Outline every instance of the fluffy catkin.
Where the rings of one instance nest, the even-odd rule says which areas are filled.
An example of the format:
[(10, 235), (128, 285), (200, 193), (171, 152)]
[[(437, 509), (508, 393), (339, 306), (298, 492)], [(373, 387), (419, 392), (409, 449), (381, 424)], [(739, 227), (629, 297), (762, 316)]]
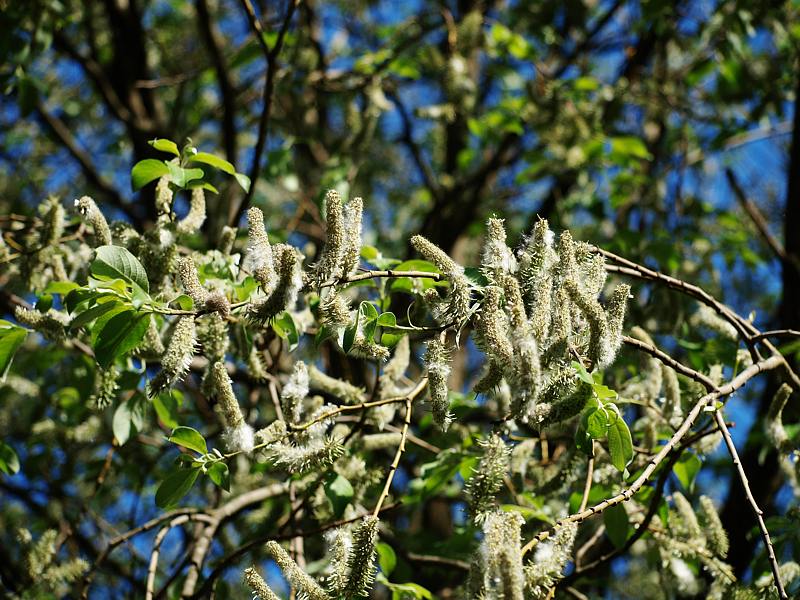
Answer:
[(150, 381), (150, 393), (151, 397), (172, 386), (183, 377), (188, 370), (196, 347), (196, 328), (193, 316), (182, 316), (177, 319), (168, 345), (161, 359), (162, 370)]
[(328, 531), (325, 535), (328, 548), (328, 554), (330, 562), (327, 570), (326, 583), (328, 590), (334, 597), (338, 597), (342, 595), (348, 582), (350, 573), (347, 562), (348, 556), (352, 547), (352, 537), (348, 528), (344, 527), (341, 527)]
[(311, 388), (328, 394), (337, 398), (345, 404), (358, 404), (366, 401), (366, 395), (363, 389), (354, 385), (339, 379), (329, 376), (321, 371), (315, 365), (310, 365), (308, 369)]
[(563, 571), (572, 556), (572, 550), (578, 527), (577, 523), (569, 522), (557, 529), (554, 536), (549, 540), (539, 544), (532, 560), (524, 568), (527, 589), (530, 599), (543, 600), (548, 597), (549, 591), (563, 575)]
[(173, 192), (170, 186), (170, 181), (168, 176), (161, 176), (156, 185), (156, 192), (155, 203), (156, 211), (159, 216), (169, 216), (171, 212), (173, 197)]
[(192, 189), (189, 210), (183, 219), (179, 220), (176, 225), (176, 231), (180, 234), (187, 235), (195, 233), (199, 231), (206, 219), (206, 204), (204, 190), (200, 187)]
[(303, 401), (309, 393), (309, 373), (306, 364), (299, 360), (295, 365), (292, 373), (281, 391), (281, 402), (284, 416), (291, 424), (296, 425), (300, 423), (302, 406)]
[(223, 437), (229, 451), (252, 452), (254, 444), (254, 431), (245, 421), (226, 369), (223, 362), (217, 362), (212, 366), (211, 375), (211, 380), (221, 412), (225, 426)]
[(98, 245), (108, 245), (112, 244), (112, 237), (110, 228), (104, 216), (97, 206), (93, 199), (88, 196), (84, 196), (79, 199), (75, 200), (75, 206), (93, 228), (95, 237)]
[(250, 267), (254, 277), (259, 283), (263, 291), (268, 295), (272, 293), (277, 283), (272, 247), (269, 240), (264, 223), (264, 217), (262, 211), (254, 206), (247, 210), (248, 232), (247, 263)]
[(508, 336), (508, 321), (501, 305), (502, 296), (501, 288), (494, 286), (487, 286), (484, 290), (484, 297), (476, 326), (481, 349), (498, 365), (509, 367), (513, 366), (513, 350), (511, 342)]
[(469, 314), (471, 300), (470, 283), (464, 272), (464, 268), (451, 259), (444, 251), (421, 235), (415, 235), (410, 240), (412, 247), (427, 260), (436, 266), (449, 282), (450, 286), (442, 307), (435, 306), (438, 320), (449, 319), (458, 323), (462, 322)]
[(502, 486), (503, 478), (509, 467), (510, 451), (501, 437), (494, 433), (489, 439), (479, 442), (483, 452), (479, 463), (472, 476), (467, 483), (466, 488), (470, 506), (470, 512), (477, 523), (483, 522), (488, 512), (495, 506), (495, 496)]
[(320, 585), (302, 570), (286, 551), (276, 541), (269, 541), (265, 547), (266, 551), (279, 567), (283, 573), (290, 585), (298, 590), (301, 594), (305, 594), (309, 600), (329, 600), (330, 597)]
[(785, 406), (792, 393), (791, 387), (787, 384), (783, 383), (776, 393), (768, 408), (768, 412), (764, 421), (764, 430), (767, 438), (772, 445), (781, 452), (786, 452), (792, 450), (794, 446), (790, 440), (784, 427), (782, 420), (782, 413)]
[(360, 256), (362, 239), (362, 230), (363, 200), (359, 196), (347, 203), (343, 210), (343, 217), (345, 233), (345, 238), (341, 261), (341, 276), (345, 277), (354, 271), (358, 266)]
[(253, 595), (259, 598), (259, 600), (281, 600), (269, 587), (265, 581), (253, 566), (244, 570), (244, 581), (250, 589)]
[(703, 529), (709, 548), (718, 556), (724, 558), (727, 556), (729, 548), (729, 540), (713, 502), (708, 496), (701, 495), (700, 502), (701, 515), (703, 523)]
[(30, 309), (20, 306), (16, 306), (14, 312), (15, 319), (21, 324), (32, 328), (43, 335), (47, 340), (55, 342), (63, 341), (66, 336), (65, 331), (65, 327), (69, 325), (71, 319), (66, 314), (51, 308), (47, 312), (43, 313), (35, 309)]
[(437, 337), (428, 342), (426, 352), (424, 356), (424, 361), (428, 375), (428, 386), (430, 397), (433, 420), (443, 431), (447, 430), (452, 419), (450, 412), (448, 381), (450, 373), (450, 354), (443, 342)]
[(364, 597), (368, 596), (374, 582), (376, 573), (375, 562), (376, 551), (375, 547), (377, 539), (379, 519), (373, 515), (368, 515), (355, 527), (352, 536), (352, 545), (347, 562), (347, 568), (349, 572), (349, 577), (344, 590), (344, 597), (349, 598)]
[(199, 280), (197, 270), (193, 260), (189, 257), (180, 257), (177, 262), (177, 270), (184, 290), (189, 297), (193, 300), (195, 308), (202, 308), (207, 300), (209, 294), (205, 287), (203, 287)]
[(296, 249), (288, 245), (282, 244), (275, 247), (275, 264), (277, 272), (277, 283), (272, 292), (266, 299), (252, 304), (248, 312), (248, 318), (252, 321), (259, 324), (265, 324), (269, 323), (282, 312), (292, 307), (297, 299), (297, 294), (302, 286), (301, 263), (302, 258)]
[(506, 233), (502, 219), (490, 218), (487, 222), (487, 230), (483, 248), (481, 264), (484, 273), (489, 281), (496, 283), (503, 274), (514, 272), (517, 268), (517, 264), (513, 254), (506, 244)]
[(325, 195), (326, 215), (326, 237), (319, 261), (316, 266), (316, 278), (319, 283), (339, 275), (346, 243), (346, 237), (342, 198), (336, 190), (329, 190)]
[(536, 340), (541, 344), (546, 340), (549, 334), (551, 319), (551, 305), (553, 282), (553, 268), (556, 258), (552, 245), (553, 235), (549, 228), (546, 220), (539, 220), (534, 227), (532, 235), (521, 255), (519, 269), (519, 279), (525, 304), (530, 318), (531, 327)]
[(689, 539), (695, 539), (702, 538), (702, 532), (695, 512), (689, 500), (680, 492), (675, 491), (672, 495), (675, 509), (679, 517), (679, 523), (677, 529)]
[(525, 583), (520, 540), (520, 532), (524, 519), (520, 514), (515, 512), (493, 511), (486, 516), (483, 526), (484, 536), (480, 551), (484, 559), (484, 587), (488, 597), (502, 598), (504, 600), (522, 600)]
[(563, 284), (570, 298), (583, 314), (589, 324), (590, 336), (587, 352), (587, 356), (592, 363), (602, 369), (610, 363), (614, 354), (609, 335), (606, 315), (598, 301), (583, 290), (576, 281), (568, 280)]

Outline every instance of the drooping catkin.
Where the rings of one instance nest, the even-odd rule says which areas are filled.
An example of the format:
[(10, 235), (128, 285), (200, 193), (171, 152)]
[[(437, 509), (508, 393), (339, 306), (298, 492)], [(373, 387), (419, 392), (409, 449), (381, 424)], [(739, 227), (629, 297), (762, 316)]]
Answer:
[(444, 343), (437, 336), (428, 342), (426, 352), (423, 359), (428, 375), (428, 384), (433, 420), (443, 431), (447, 430), (452, 419), (449, 400), (448, 380), (451, 368), (450, 363), (450, 354)]
[(606, 305), (606, 312), (608, 325), (609, 343), (611, 355), (609, 360), (612, 361), (621, 347), (624, 319), (631, 288), (626, 284), (621, 284), (616, 286)]
[(227, 449), (232, 452), (251, 452), (254, 445), (254, 432), (251, 426), (246, 423), (233, 389), (232, 383), (223, 362), (217, 362), (212, 365), (211, 380), (220, 409), (225, 427), (223, 434)]
[(664, 397), (665, 398), (662, 410), (663, 415), (672, 426), (678, 426), (683, 418), (680, 387), (677, 374), (672, 368), (662, 364), (661, 366)]
[(302, 360), (295, 363), (292, 373), (281, 391), (281, 401), (284, 417), (288, 420), (290, 424), (296, 425), (300, 423), (303, 402), (309, 393), (309, 373), (306, 365)]
[(589, 325), (590, 335), (587, 351), (587, 356), (592, 363), (601, 369), (608, 365), (613, 358), (614, 352), (611, 344), (605, 312), (596, 298), (591, 296), (581, 288), (577, 281), (567, 280), (563, 284), (571, 300), (581, 311)]
[(769, 406), (767, 414), (764, 420), (764, 430), (767, 438), (772, 446), (782, 452), (787, 452), (793, 449), (794, 444), (791, 442), (782, 422), (782, 416), (783, 410), (791, 395), (792, 389), (787, 383), (783, 383), (779, 388)]
[(319, 283), (337, 276), (341, 268), (341, 263), (346, 243), (346, 237), (342, 198), (336, 190), (329, 190), (325, 197), (326, 221), (326, 239), (318, 262), (316, 266), (316, 278)]
[(296, 446), (286, 443), (275, 443), (268, 448), (267, 457), (278, 467), (284, 469), (291, 474), (304, 473), (311, 470), (321, 470), (327, 468), (343, 455), (345, 450), (340, 441), (334, 438), (312, 439), (307, 445)]
[(98, 410), (102, 410), (113, 404), (116, 398), (116, 393), (119, 387), (118, 379), (120, 375), (120, 370), (113, 364), (105, 369), (98, 367), (95, 376), (95, 391), (90, 400), (90, 404)]
[(345, 327), (351, 322), (351, 309), (348, 301), (343, 294), (338, 291), (332, 289), (322, 297), (319, 304), (320, 320), (322, 325), (333, 329), (337, 329)]
[(261, 600), (281, 600), (269, 587), (265, 581), (253, 566), (244, 570), (244, 580), (254, 596)]
[(345, 404), (358, 404), (366, 401), (366, 395), (364, 389), (356, 386), (348, 382), (332, 377), (322, 372), (314, 364), (308, 367), (311, 388), (325, 393), (335, 397)]
[(703, 530), (709, 547), (718, 557), (726, 558), (729, 548), (729, 540), (713, 502), (708, 496), (700, 495), (700, 503), (701, 515), (703, 523)]
[(170, 180), (168, 176), (161, 176), (156, 185), (155, 208), (159, 217), (165, 216), (169, 217), (171, 213), (173, 197), (173, 192), (170, 186)]
[(93, 228), (94, 234), (98, 245), (108, 245), (112, 244), (112, 235), (107, 221), (93, 199), (88, 196), (84, 196), (74, 201), (75, 206)]
[(449, 287), (447, 295), (440, 306), (436, 305), (435, 312), (439, 321), (449, 319), (458, 323), (462, 322), (469, 314), (471, 300), (470, 283), (464, 272), (464, 268), (451, 259), (444, 251), (421, 235), (415, 235), (410, 240), (412, 247), (427, 260), (436, 266), (449, 282)]
[(283, 573), (290, 585), (298, 590), (301, 594), (305, 594), (309, 600), (329, 600), (330, 596), (325, 591), (317, 582), (304, 572), (284, 549), (276, 541), (269, 541), (265, 547), (266, 551), (279, 567)]
[(264, 223), (264, 217), (262, 211), (256, 207), (250, 207), (247, 212), (248, 230), (248, 243), (246, 259), (254, 277), (259, 283), (263, 291), (268, 295), (272, 293), (277, 283), (276, 271), (272, 249)]
[(341, 276), (345, 277), (354, 271), (358, 266), (360, 256), (362, 240), (362, 229), (363, 201), (361, 197), (356, 197), (347, 203), (343, 210), (343, 217), (344, 229), (346, 233), (343, 248), (341, 262)]
[(473, 387), (473, 391), (478, 394), (486, 393), (500, 385), (503, 378), (503, 369), (493, 361), (489, 360), (487, 362), (482, 375), (478, 382)]
[(727, 320), (722, 317), (712, 308), (705, 304), (700, 304), (696, 312), (690, 317), (689, 322), (693, 327), (698, 327), (707, 329), (729, 339), (734, 340), (738, 340), (738, 333), (736, 328)]
[(537, 547), (532, 560), (523, 568), (526, 580), (526, 586), (531, 599), (544, 600), (553, 586), (563, 575), (563, 570), (572, 557), (572, 550), (578, 528), (578, 524), (574, 522), (568, 522), (559, 527), (551, 539), (541, 543)]
[(470, 512), (476, 522), (481, 523), (488, 513), (496, 504), (496, 495), (502, 486), (504, 477), (509, 467), (510, 450), (499, 435), (494, 434), (487, 439), (479, 442), (483, 453), (478, 465), (473, 474), (466, 484), (466, 490), (469, 498)]
[(58, 342), (63, 341), (66, 337), (65, 329), (69, 324), (71, 320), (67, 314), (52, 308), (43, 313), (35, 309), (29, 309), (18, 305), (14, 310), (15, 319), (21, 324), (30, 327), (40, 333), (49, 341)]
[(40, 244), (43, 248), (52, 247), (57, 245), (63, 233), (64, 227), (64, 219), (65, 211), (63, 206), (57, 197), (49, 196), (42, 204), (39, 211), (43, 211), (43, 225), (40, 236)]
[(675, 491), (672, 495), (675, 509), (679, 518), (677, 526), (677, 530), (689, 539), (700, 539), (703, 537), (696, 513), (688, 499), (680, 492)]
[(524, 518), (517, 512), (493, 511), (487, 514), (483, 524), (484, 538), (479, 551), (484, 558), (483, 574), (484, 578), (483, 587), (488, 598), (501, 598), (505, 600), (523, 600), (523, 595), (525, 583), (520, 540), (520, 533)]
[(237, 228), (225, 225), (222, 229), (217, 243), (217, 247), (220, 253), (225, 256), (229, 256), (231, 253), (236, 240), (237, 232)]
[(196, 326), (193, 316), (183, 316), (178, 318), (173, 329), (172, 336), (161, 359), (161, 371), (150, 381), (150, 396), (152, 397), (164, 390), (171, 387), (184, 376), (188, 370), (195, 351), (196, 343)]
[(349, 580), (349, 568), (347, 563), (348, 556), (352, 547), (352, 537), (348, 527), (340, 527), (326, 532), (325, 537), (328, 549), (329, 565), (326, 570), (327, 574), (325, 579), (328, 590), (334, 597), (338, 597), (342, 595)]
[(368, 596), (374, 582), (376, 573), (375, 561), (376, 553), (375, 547), (377, 539), (379, 520), (375, 515), (368, 515), (354, 527), (352, 535), (352, 545), (348, 556), (347, 567), (349, 574), (348, 580), (344, 590), (344, 596), (349, 599)]
[(209, 294), (205, 287), (203, 287), (199, 280), (197, 270), (194, 262), (191, 257), (180, 257), (177, 262), (177, 269), (181, 282), (183, 288), (186, 293), (193, 301), (196, 309), (202, 308), (204, 306)]
[(176, 223), (176, 230), (179, 234), (188, 235), (198, 232), (201, 228), (206, 218), (206, 204), (204, 190), (200, 187), (192, 189), (188, 213), (180, 220)]

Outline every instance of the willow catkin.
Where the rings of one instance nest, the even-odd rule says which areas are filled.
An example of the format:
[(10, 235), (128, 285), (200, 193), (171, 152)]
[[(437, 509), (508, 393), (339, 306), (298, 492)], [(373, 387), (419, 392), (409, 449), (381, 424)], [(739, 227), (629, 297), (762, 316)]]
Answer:
[(150, 395), (154, 396), (162, 391), (171, 387), (185, 375), (189, 368), (196, 348), (196, 328), (194, 316), (183, 316), (178, 318), (173, 329), (172, 336), (161, 358), (161, 371), (150, 381)]
[(328, 394), (338, 399), (345, 404), (358, 404), (366, 401), (366, 394), (363, 388), (358, 387), (350, 383), (330, 376), (324, 373), (312, 364), (308, 368), (310, 384), (311, 388)]
[(539, 544), (531, 561), (525, 565), (524, 570), (526, 581), (526, 586), (530, 599), (543, 600), (548, 597), (549, 591), (563, 575), (563, 570), (571, 559), (573, 546), (577, 532), (578, 524), (574, 522), (567, 522), (557, 529), (554, 535), (548, 540)]
[(319, 283), (337, 276), (340, 272), (342, 260), (345, 249), (347, 236), (345, 229), (345, 222), (343, 212), (343, 203), (340, 194), (335, 190), (329, 190), (325, 197), (326, 219), (326, 237), (320, 257), (316, 267), (316, 278)]
[(509, 368), (513, 365), (513, 349), (508, 334), (508, 322), (501, 305), (502, 295), (502, 289), (496, 286), (486, 286), (484, 290), (484, 297), (476, 324), (476, 329), (480, 348), (497, 364)]
[(713, 501), (707, 496), (701, 494), (700, 501), (701, 516), (703, 523), (703, 532), (706, 538), (708, 546), (717, 556), (724, 558), (727, 556), (729, 548), (729, 540)]
[(352, 535), (352, 544), (347, 561), (347, 567), (349, 574), (347, 583), (344, 589), (344, 597), (349, 598), (355, 598), (368, 596), (374, 582), (376, 573), (375, 561), (376, 553), (376, 547), (379, 519), (373, 515), (368, 515), (354, 527)]
[(299, 361), (295, 363), (292, 373), (281, 391), (281, 402), (284, 416), (291, 424), (296, 425), (300, 423), (303, 404), (304, 399), (309, 395), (309, 375), (307, 366), (304, 362)]
[(428, 384), (433, 420), (443, 431), (447, 430), (452, 419), (449, 400), (448, 380), (451, 368), (450, 363), (450, 354), (443, 342), (437, 337), (428, 342), (426, 352), (424, 356), (424, 362), (428, 377)]
[(271, 294), (278, 283), (272, 248), (264, 223), (264, 217), (262, 211), (256, 207), (250, 207), (247, 212), (248, 232), (248, 242), (246, 259), (254, 277), (266, 294)]
[(223, 362), (217, 362), (212, 365), (211, 379), (225, 427), (222, 435), (230, 452), (252, 452), (254, 445), (254, 432), (251, 426), (246, 423), (233, 389), (232, 383)]
[(354, 271), (358, 266), (360, 256), (362, 240), (363, 199), (359, 197), (353, 199), (344, 207), (342, 215), (344, 228), (346, 232), (342, 251), (340, 276), (345, 277)]
[(98, 245), (108, 245), (112, 244), (112, 235), (107, 221), (93, 199), (88, 196), (84, 196), (74, 201), (75, 206), (92, 227)]
[(482, 252), (481, 265), (483, 272), (491, 282), (496, 283), (503, 274), (514, 272), (517, 268), (517, 262), (512, 252), (506, 244), (506, 232), (502, 219), (490, 218), (487, 222), (487, 229)]
[(276, 541), (269, 541), (265, 547), (266, 551), (279, 567), (283, 573), (290, 585), (298, 590), (301, 594), (305, 594), (309, 600), (329, 600), (330, 596), (325, 591), (317, 582), (304, 572), (284, 549)]
[(484, 588), (488, 597), (504, 598), (502, 600), (523, 600), (525, 581), (522, 560), (520, 533), (524, 518), (517, 512), (494, 511), (486, 515), (483, 525), (484, 537), (480, 550), (484, 557)]
[(253, 595), (260, 600), (281, 600), (269, 587), (265, 581), (253, 566), (244, 570), (243, 578), (245, 582), (250, 589)]
[[(448, 319), (460, 323), (468, 316), (470, 310), (471, 296), (469, 280), (464, 273), (464, 268), (448, 256), (444, 251), (421, 235), (415, 235), (410, 239), (411, 246), (427, 260), (435, 265), (445, 277), (449, 283), (448, 293), (440, 307), (437, 306), (436, 315), (439, 320)], [(435, 292), (432, 287), (429, 291)]]
[(198, 187), (191, 190), (191, 194), (188, 213), (176, 223), (176, 231), (180, 234), (187, 235), (196, 233), (200, 230), (206, 219), (206, 205), (205, 196), (203, 188)]
[(782, 422), (782, 416), (783, 410), (791, 395), (792, 391), (791, 387), (784, 382), (779, 388), (769, 406), (767, 414), (764, 420), (764, 430), (767, 438), (771, 445), (783, 453), (792, 450), (794, 445), (791, 442)]
[(209, 295), (208, 291), (202, 285), (199, 280), (197, 270), (194, 262), (191, 257), (182, 257), (177, 260), (177, 269), (181, 284), (185, 292), (193, 301), (196, 308), (203, 307)]
[(482, 455), (478, 465), (466, 485), (466, 489), (469, 500), (470, 512), (476, 522), (481, 523), (489, 511), (496, 505), (496, 495), (502, 486), (503, 479), (509, 467), (510, 451), (501, 437), (494, 433), (489, 439), (479, 442), (482, 450)]
[(329, 564), (325, 580), (329, 592), (336, 597), (341, 596), (344, 592), (350, 577), (350, 571), (348, 565), (348, 558), (352, 545), (352, 535), (347, 527), (339, 527), (325, 533), (325, 537), (328, 549)]

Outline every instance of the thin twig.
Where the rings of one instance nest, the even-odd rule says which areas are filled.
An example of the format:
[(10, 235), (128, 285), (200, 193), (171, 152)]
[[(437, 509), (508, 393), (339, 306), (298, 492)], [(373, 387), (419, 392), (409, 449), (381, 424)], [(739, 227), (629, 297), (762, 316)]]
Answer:
[(699, 399), (684, 419), (681, 425), (672, 437), (650, 461), (639, 476), (629, 487), (613, 497), (606, 499), (594, 506), (559, 520), (554, 524), (553, 528), (542, 531), (523, 547), (522, 551), (523, 555), (530, 551), (540, 542), (549, 538), (553, 531), (570, 522), (579, 523), (594, 515), (601, 513), (608, 508), (626, 501), (630, 500), (647, 481), (661, 462), (681, 440), (691, 427), (698, 416), (709, 403), (732, 393), (744, 385), (753, 377), (762, 372), (774, 369), (782, 365), (782, 356), (772, 356), (747, 368), (731, 381)]
[(784, 588), (781, 578), (778, 563), (775, 556), (774, 550), (769, 533), (763, 518), (763, 512), (758, 505), (751, 491), (747, 477), (727, 426), (722, 415), (722, 411), (715, 411), (715, 419), (720, 430), (733, 462), (736, 467), (739, 477), (747, 498), (757, 519), (762, 538), (765, 545), (767, 554), (771, 567), (774, 579), (779, 595), (782, 600), (788, 600), (788, 596)]

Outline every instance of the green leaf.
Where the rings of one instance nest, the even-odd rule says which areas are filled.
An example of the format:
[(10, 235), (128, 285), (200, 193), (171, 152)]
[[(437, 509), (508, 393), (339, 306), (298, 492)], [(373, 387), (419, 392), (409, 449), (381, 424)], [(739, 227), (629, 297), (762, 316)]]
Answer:
[(112, 431), (120, 446), (125, 444), (130, 439), (130, 435), (141, 429), (144, 421), (144, 412), (147, 405), (140, 394), (136, 394), (125, 402), (120, 403), (114, 413), (112, 420)]
[(58, 294), (62, 296), (65, 296), (74, 290), (81, 287), (76, 283), (68, 281), (50, 281), (43, 291), (46, 293), (54, 294)]
[(209, 165), (231, 175), (235, 175), (236, 171), (233, 165), (229, 161), (206, 152), (199, 152), (193, 155), (189, 158), (189, 162), (196, 162)]
[(193, 180), (202, 179), (204, 175), (204, 170), (197, 168), (186, 169), (171, 162), (166, 164), (171, 182), (178, 187), (182, 188), (186, 188), (189, 182)]
[(603, 518), (607, 534), (614, 546), (618, 549), (622, 548), (625, 544), (627, 540), (629, 532), (629, 521), (627, 513), (622, 503), (608, 507), (603, 513)]
[(582, 364), (576, 361), (572, 361), (571, 365), (576, 371), (579, 379), (590, 385), (594, 385), (594, 380)]
[(124, 306), (119, 301), (114, 300), (100, 303), (91, 308), (80, 313), (71, 321), (69, 327), (72, 331), (90, 323), (105, 314), (113, 310), (122, 308)]
[(685, 451), (673, 467), (673, 472), (676, 476), (686, 492), (692, 492), (695, 479), (701, 467), (701, 461), (697, 455), (687, 451)]
[(395, 552), (391, 546), (383, 542), (377, 542), (376, 549), (378, 556), (378, 561), (381, 570), (386, 577), (389, 577), (394, 570), (397, 562), (397, 558)]
[(14, 475), (19, 471), (20, 467), (18, 456), (12, 447), (0, 440), (0, 471), (2, 471), (8, 475)]
[(608, 424), (608, 417), (606, 411), (601, 409), (595, 409), (586, 416), (586, 431), (593, 439), (597, 440), (601, 439), (606, 435)]
[(354, 496), (354, 489), (347, 479), (335, 473), (330, 473), (324, 486), (324, 490), (327, 497), (330, 501), (334, 512), (334, 517), (339, 520)]
[(190, 296), (183, 294), (178, 296), (169, 303), (170, 305), (174, 305), (182, 310), (189, 311), (194, 309), (194, 302)]
[(171, 436), (168, 438), (171, 442), (195, 451), (201, 454), (208, 454), (207, 444), (202, 435), (196, 430), (190, 427), (181, 426), (174, 429)]
[(609, 450), (612, 464), (622, 473), (633, 457), (633, 448), (631, 435), (628, 427), (623, 418), (619, 414), (614, 414), (615, 418), (608, 426), (607, 434)]
[(227, 465), (223, 462), (214, 462), (208, 470), (207, 474), (214, 484), (226, 491), (230, 491), (230, 473)]
[(175, 142), (167, 139), (163, 139), (155, 138), (147, 143), (154, 148), (162, 152), (170, 153), (180, 158), (180, 152)]
[(294, 350), (299, 342), (299, 334), (293, 318), (289, 312), (285, 311), (272, 321), (272, 327), (276, 334), (289, 342), (290, 350)]
[(239, 185), (245, 192), (249, 192), (251, 184), (250, 178), (246, 175), (238, 172), (233, 175)]
[(91, 274), (97, 279), (122, 279), (132, 285), (136, 285), (149, 294), (149, 283), (145, 269), (135, 256), (126, 249), (119, 246), (105, 245), (96, 249), (96, 256), (90, 267)]
[(645, 160), (650, 160), (652, 157), (643, 141), (638, 138), (630, 136), (611, 137), (611, 149), (612, 153), (624, 156), (628, 156)]
[(397, 323), (396, 317), (394, 313), (390, 312), (384, 312), (378, 317), (377, 321), (377, 325), (383, 327), (391, 328), (396, 327)]
[(112, 311), (108, 313), (113, 315), (108, 321), (104, 322), (102, 327), (95, 337), (94, 349), (97, 362), (104, 368), (108, 368), (118, 357), (123, 356), (138, 346), (147, 331), (151, 315), (142, 313), (132, 310), (124, 310), (116, 313)]
[(199, 474), (199, 469), (194, 468), (190, 469), (184, 469), (178, 468), (168, 475), (166, 479), (161, 483), (156, 493), (155, 498), (156, 505), (161, 508), (169, 508), (177, 504), (191, 489)]
[(12, 362), (16, 352), (26, 339), (28, 332), (26, 329), (13, 325), (6, 321), (0, 321), (0, 381), (4, 381)]
[(170, 171), (166, 164), (162, 161), (154, 159), (145, 159), (135, 164), (131, 172), (131, 183), (133, 191), (137, 191), (149, 183), (163, 176), (168, 175)]
[(179, 426), (177, 418), (178, 416), (178, 408), (180, 404), (175, 395), (180, 393), (174, 390), (156, 395), (153, 399), (153, 405), (158, 417), (165, 426), (172, 428), (176, 428)]

